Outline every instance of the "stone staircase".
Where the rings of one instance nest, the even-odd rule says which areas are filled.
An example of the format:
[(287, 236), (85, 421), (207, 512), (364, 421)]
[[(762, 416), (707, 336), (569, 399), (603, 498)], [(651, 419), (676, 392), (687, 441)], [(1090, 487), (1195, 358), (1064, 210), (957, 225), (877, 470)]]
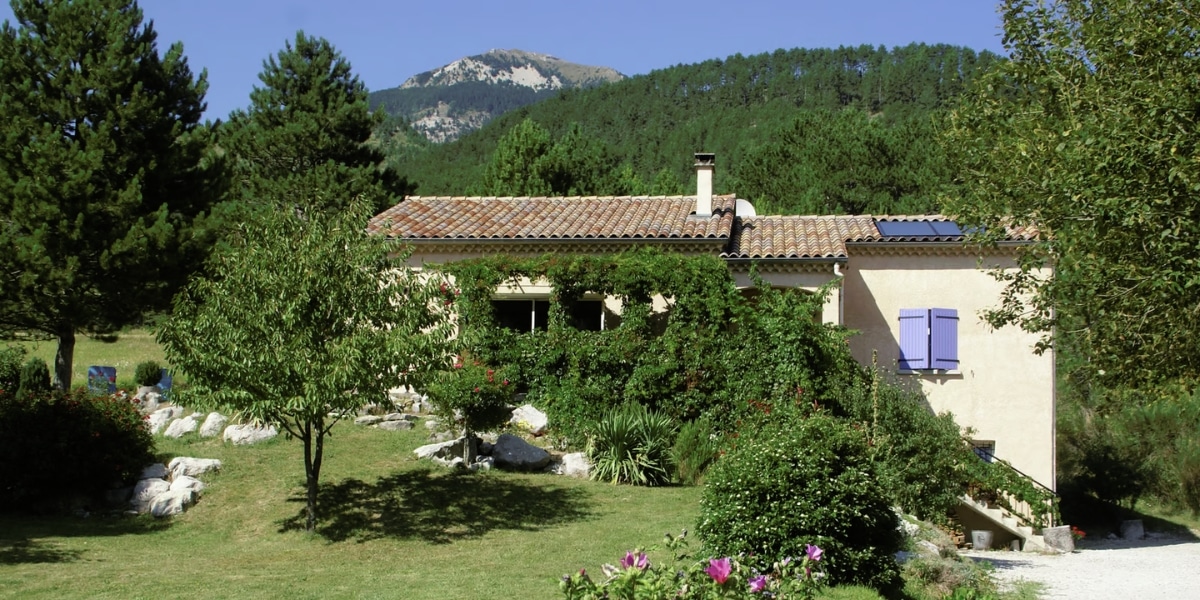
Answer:
[[(1023, 524), (1021, 519), (1005, 509), (997, 507), (991, 507), (967, 495), (962, 495), (960, 510), (964, 509), (981, 517), (992, 525), (994, 530), (1003, 531), (1020, 541), (1020, 550), (1027, 552), (1049, 552), (1054, 551), (1046, 542), (1043, 536), (1036, 533), (1033, 527)], [(960, 513), (959, 520), (963, 521), (964, 516)]]

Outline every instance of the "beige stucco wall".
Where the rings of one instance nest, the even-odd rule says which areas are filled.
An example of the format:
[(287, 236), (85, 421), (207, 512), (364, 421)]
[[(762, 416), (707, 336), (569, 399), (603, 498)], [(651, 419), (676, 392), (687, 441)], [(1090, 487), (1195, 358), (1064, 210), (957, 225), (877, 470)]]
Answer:
[[(870, 364), (872, 351), (877, 349), (879, 365), (894, 381), (922, 388), (934, 412), (951, 412), (959, 425), (974, 429), (973, 439), (995, 441), (995, 455), (1053, 490), (1055, 486), (1055, 380), (1053, 352), (1036, 355), (1033, 350), (1038, 337), (1012, 326), (994, 330), (980, 317), (983, 310), (997, 306), (1004, 286), (979, 267), (979, 257), (965, 254), (947, 256), (943, 255), (855, 254), (852, 248), (849, 265), (844, 271), (844, 325), (861, 332), (850, 341), (851, 350), (859, 363)], [(905, 308), (950, 308), (958, 310), (959, 372), (940, 374), (897, 374), (899, 351), (899, 310)], [(983, 258), (983, 266), (1013, 267), (1012, 258), (998, 255)]]

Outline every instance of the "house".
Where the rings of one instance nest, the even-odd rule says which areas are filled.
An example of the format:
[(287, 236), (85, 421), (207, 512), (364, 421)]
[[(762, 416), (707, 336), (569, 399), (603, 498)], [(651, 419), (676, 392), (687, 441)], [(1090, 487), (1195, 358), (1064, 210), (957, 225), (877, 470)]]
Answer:
[[(1004, 287), (986, 269), (1016, 269), (1015, 249), (1031, 240), (1032, 231), (1014, 231), (994, 249), (964, 244), (963, 233), (953, 221), (938, 215), (894, 216), (759, 216), (748, 201), (712, 192), (713, 154), (697, 154), (697, 193), (691, 196), (535, 198), (411, 197), (373, 218), (368, 230), (410, 243), (414, 250), (408, 264), (413, 268), (491, 254), (611, 253), (637, 246), (655, 246), (683, 253), (719, 255), (728, 265), (739, 287), (751, 288), (750, 267), (774, 287), (813, 290), (832, 283), (821, 318), (860, 332), (850, 341), (853, 356), (864, 365), (875, 361), (890, 378), (923, 390), (932, 410), (952, 413), (960, 426), (968, 429), (982, 458), (1000, 458), (1046, 488), (1055, 489), (1055, 377), (1053, 353), (1035, 354), (1036, 335), (1014, 328), (992, 329), (981, 317), (981, 312), (998, 304)], [(544, 282), (528, 281), (496, 291), (503, 306), (501, 318), (519, 327), (545, 326), (544, 302), (550, 291)], [(589, 322), (603, 328), (603, 310), (613, 299), (594, 298), (598, 316)]]

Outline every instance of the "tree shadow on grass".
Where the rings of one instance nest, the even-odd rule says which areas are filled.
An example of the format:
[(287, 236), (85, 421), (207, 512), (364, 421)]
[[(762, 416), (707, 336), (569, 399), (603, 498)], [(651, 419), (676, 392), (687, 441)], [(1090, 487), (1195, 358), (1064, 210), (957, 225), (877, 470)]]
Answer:
[(109, 516), (93, 516), (86, 519), (74, 516), (34, 516), (4, 513), (0, 515), (0, 564), (22, 564), (71, 562), (81, 559), (84, 551), (72, 548), (65, 548), (56, 543), (52, 538), (99, 537), (142, 534), (148, 534), (167, 529), (171, 524), (167, 521), (145, 517)]
[[(499, 474), (456, 472), (421, 468), (401, 472), (381, 479), (373, 484), (351, 479), (330, 485), (322, 485), (318, 497), (318, 524), (316, 533), (331, 541), (365, 541), (384, 538), (415, 538), (438, 544), (478, 537), (495, 530), (536, 531), (587, 518), (591, 513), (587, 493), (581, 489), (546, 482), (507, 477)], [(304, 530), (305, 514), (302, 507), (297, 515), (282, 522), (281, 531)], [(306, 498), (301, 493), (288, 501), (304, 504)]]

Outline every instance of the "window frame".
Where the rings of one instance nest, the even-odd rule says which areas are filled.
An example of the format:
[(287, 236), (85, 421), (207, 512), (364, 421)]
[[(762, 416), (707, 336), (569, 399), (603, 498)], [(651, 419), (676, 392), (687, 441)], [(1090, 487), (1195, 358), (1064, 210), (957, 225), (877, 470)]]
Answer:
[(901, 374), (959, 374), (961, 365), (958, 347), (958, 309), (944, 308), (904, 308), (899, 310), (899, 338), (897, 368)]

